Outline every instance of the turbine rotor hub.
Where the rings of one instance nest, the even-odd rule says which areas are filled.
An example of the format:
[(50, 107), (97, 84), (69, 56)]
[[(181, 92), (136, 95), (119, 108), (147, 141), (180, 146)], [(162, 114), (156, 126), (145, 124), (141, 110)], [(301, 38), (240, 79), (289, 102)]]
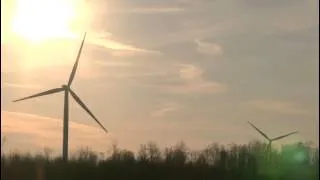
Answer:
[(70, 88), (66, 85), (62, 85), (62, 88), (64, 89), (68, 89)]

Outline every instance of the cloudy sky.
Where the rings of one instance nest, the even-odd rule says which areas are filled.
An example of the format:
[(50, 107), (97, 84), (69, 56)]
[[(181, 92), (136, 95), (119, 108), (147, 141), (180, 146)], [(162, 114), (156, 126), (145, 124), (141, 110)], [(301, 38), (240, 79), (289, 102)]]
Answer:
[[(142, 142), (155, 141), (161, 146), (171, 145), (182, 139), (192, 148), (200, 148), (212, 142), (227, 144), (232, 142), (245, 143), (253, 139), (264, 140), (246, 122), (251, 121), (272, 137), (295, 130), (300, 133), (278, 142), (277, 144), (311, 140), (318, 144), (319, 123), (318, 108), (319, 89), (318, 22), (318, 2), (314, 0), (165, 0), (158, 1), (142, 0), (94, 0), (80, 1), (62, 0), (52, 1), (48, 0), (43, 4), (35, 0), (30, 1), (28, 6), (23, 4), (21, 0), (4, 0), (1, 9), (1, 31), (1, 133), (7, 137), (6, 148), (33, 151), (49, 147), (60, 152), (62, 141), (63, 93), (56, 94), (12, 104), (12, 100), (33, 94), (48, 89), (58, 87), (67, 82), (84, 32), (88, 32), (78, 69), (72, 88), (108, 130), (109, 134), (104, 133), (84, 110), (70, 98), (70, 150), (86, 145), (100, 151), (106, 150), (112, 143), (117, 142), (119, 146), (133, 150), (137, 149)], [(56, 20), (61, 15), (64, 22)], [(69, 9), (74, 10), (71, 17)], [(25, 19), (27, 11), (30, 17)], [(48, 9), (47, 3), (52, 3)]]

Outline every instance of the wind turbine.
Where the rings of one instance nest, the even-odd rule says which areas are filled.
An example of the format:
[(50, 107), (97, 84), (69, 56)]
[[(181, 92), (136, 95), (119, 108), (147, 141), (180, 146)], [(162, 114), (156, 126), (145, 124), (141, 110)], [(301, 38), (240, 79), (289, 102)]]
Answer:
[(268, 150), (271, 150), (271, 145), (273, 141), (279, 140), (291, 135), (294, 134), (298, 133), (298, 131), (296, 131), (283, 135), (273, 138), (269, 138), (266, 134), (259, 129), (250, 122), (248, 121), (249, 124), (257, 131), (265, 138), (268, 140)]
[(69, 115), (69, 92), (71, 95), (80, 106), (95, 120), (106, 133), (107, 131), (105, 128), (98, 120), (88, 108), (76, 94), (71, 88), (71, 85), (75, 76), (76, 71), (84, 43), (86, 35), (86, 33), (85, 33), (80, 47), (77, 56), (76, 60), (69, 78), (68, 83), (66, 86), (65, 84), (58, 88), (54, 88), (46, 91), (35, 94), (30, 96), (15, 100), (12, 102), (16, 102), (28, 99), (52, 94), (64, 91), (64, 109), (63, 130), (63, 153), (62, 151), (63, 156), (63, 160), (66, 161), (68, 160), (68, 145)]

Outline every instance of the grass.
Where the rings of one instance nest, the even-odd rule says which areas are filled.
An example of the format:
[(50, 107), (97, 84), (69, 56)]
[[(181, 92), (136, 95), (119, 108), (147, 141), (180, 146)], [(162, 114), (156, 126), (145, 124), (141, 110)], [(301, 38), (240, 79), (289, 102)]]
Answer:
[(151, 180), (200, 180), (204, 179), (221, 180), (271, 180), (275, 179), (280, 180), (314, 180), (319, 179), (319, 149), (310, 147), (301, 143), (294, 147), (287, 146), (287, 148), (280, 151), (273, 149), (267, 153), (267, 145), (259, 142), (251, 142), (245, 145), (231, 145), (226, 147), (216, 144), (212, 144), (200, 151), (192, 151), (188, 149), (184, 143), (177, 143), (175, 146), (161, 149), (154, 143), (150, 142), (141, 146), (139, 151), (135, 154), (129, 150), (121, 149), (114, 146), (110, 155), (105, 157), (103, 154), (96, 153), (88, 148), (80, 149), (66, 164), (59, 158), (54, 158), (49, 156), (49, 151), (37, 155), (13, 153), (14, 152), (1, 156), (1, 179), (4, 180), (101, 180), (109, 179), (116, 180), (133, 179), (142, 180), (146, 179)]

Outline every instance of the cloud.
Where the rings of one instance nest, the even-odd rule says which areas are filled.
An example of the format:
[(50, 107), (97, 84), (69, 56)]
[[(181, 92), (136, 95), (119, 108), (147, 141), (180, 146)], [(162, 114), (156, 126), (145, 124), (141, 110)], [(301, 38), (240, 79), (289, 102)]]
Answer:
[(103, 13), (111, 14), (115, 15), (124, 14), (132, 15), (137, 14), (155, 14), (159, 15), (164, 14), (177, 13), (185, 11), (181, 3), (178, 3), (175, 1), (125, 1), (117, 0), (119, 1), (113, 1), (101, 2), (99, 1), (98, 3), (93, 1), (89, 3), (97, 7), (93, 8), (99, 10)]
[(2, 84), (1, 88), (6, 87), (15, 88), (30, 89), (38, 89), (42, 87), (38, 85), (35, 85), (23, 84), (17, 83), (2, 83), (1, 86)]
[(221, 93), (226, 91), (226, 86), (225, 86), (222, 84), (214, 82), (207, 82), (203, 81), (205, 82), (190, 83), (190, 84), (171, 86), (167, 86), (163, 87), (163, 89), (169, 92), (174, 93), (196, 94), (210, 94)]
[(123, 43), (122, 43), (119, 41), (113, 40), (109, 37), (89, 37), (88, 40), (88, 42), (91, 42), (93, 44), (102, 46), (109, 49), (116, 50), (121, 50), (134, 51), (143, 52), (147, 52), (147, 50), (142, 49), (134, 47), (134, 46)]
[(186, 9), (183, 8), (175, 7), (141, 7), (137, 8), (134, 8), (128, 11), (131, 13), (139, 13), (143, 14), (156, 13), (175, 13), (182, 12)]
[(295, 107), (297, 106), (292, 103), (279, 101), (263, 100), (259, 100), (255, 101), (252, 101), (248, 103), (249, 105), (253, 107), (261, 110), (275, 112), (283, 114), (296, 115), (303, 115), (307, 116), (311, 115), (309, 111)]
[(131, 66), (132, 64), (131, 62), (125, 61), (95, 61), (95, 63), (103, 66), (114, 67), (124, 67)]
[(153, 112), (151, 114), (152, 117), (164, 117), (171, 113), (175, 112), (180, 110), (181, 106), (179, 104), (171, 102), (162, 102), (157, 109)]
[(244, 1), (238, 3), (241, 5), (242, 5), (255, 8), (263, 8), (261, 9), (268, 8), (272, 8), (287, 7), (287, 8), (295, 4), (298, 4), (302, 2), (298, 0), (280, 0), (282, 1), (274, 0), (264, 1), (246, 0), (242, 0)]
[[(181, 121), (154, 121), (150, 123), (143, 122), (138, 120), (134, 122), (132, 120), (128, 121), (120, 121), (110, 121), (107, 128), (110, 132), (107, 134), (97, 126), (90, 126), (70, 121), (69, 126), (69, 145), (70, 153), (75, 151), (80, 147), (89, 147), (98, 152), (104, 152), (110, 148), (113, 141), (116, 140), (120, 143), (121, 147), (127, 148), (131, 150), (136, 150), (140, 143), (145, 143), (151, 140), (155, 141), (162, 147), (173, 144), (183, 139), (191, 148), (201, 148), (210, 143), (212, 137), (224, 137), (223, 143), (232, 141), (234, 136), (233, 134), (238, 127), (231, 125), (226, 122), (222, 122), (217, 129), (215, 126), (208, 126), (207, 122), (201, 121), (184, 121), (181, 127)], [(62, 120), (54, 118), (46, 117), (32, 114), (8, 111), (1, 111), (1, 117), (2, 121), (1, 126), (2, 136), (6, 136), (5, 152), (18, 148), (23, 152), (29, 151), (33, 152), (37, 151), (43, 152), (44, 147), (51, 148), (56, 153), (61, 153), (62, 135)], [(167, 102), (163, 101), (160, 107), (170, 106), (181, 107), (177, 103)], [(157, 115), (164, 115), (169, 112), (162, 111)], [(209, 135), (212, 131), (216, 132), (217, 136), (213, 136)], [(227, 136), (223, 135), (227, 132)]]
[(127, 57), (141, 55), (160, 55), (163, 54), (159, 51), (143, 50), (136, 50), (138, 51), (130, 50), (132, 51), (124, 50), (114, 50), (110, 53), (114, 56), (117, 57)]
[[(26, 145), (25, 149), (41, 149), (45, 147), (48, 147), (60, 152), (62, 141), (62, 120), (53, 118), (24, 113), (5, 111), (1, 111), (1, 120), (2, 118), (1, 128), (2, 134), (8, 138), (7, 145), (10, 147), (20, 147), (18, 143)], [(110, 141), (110, 134), (106, 135), (99, 127), (95, 127), (74, 122), (70, 120), (69, 125), (69, 149), (72, 150), (81, 147), (89, 146), (95, 150), (99, 150), (103, 151), (107, 149), (108, 142)]]
[[(130, 56), (138, 54), (161, 54), (160, 52), (137, 47), (133, 45), (128, 44), (121, 41), (119, 38), (108, 32), (104, 32), (90, 31), (87, 35), (87, 42), (98, 46), (103, 47), (111, 51), (114, 56), (120, 56), (124, 55), (126, 56), (130, 55)], [(82, 35), (78, 35), (78, 39), (82, 39)]]
[[(157, 1), (135, 0), (123, 1), (119, 0), (103, 1), (89, 1), (89, 8), (92, 14), (82, 22), (90, 25), (88, 36), (75, 81), (74, 87), (85, 100), (85, 94), (96, 104), (94, 108), (108, 124), (108, 131), (119, 133), (122, 141), (135, 147), (145, 140), (156, 140), (166, 144), (171, 138), (187, 140), (198, 137), (195, 143), (206, 138), (198, 132), (210, 134), (215, 131), (221, 138), (210, 136), (210, 139), (223, 140), (226, 135), (231, 136), (226, 130), (229, 125), (235, 125), (235, 132), (246, 130), (247, 127), (241, 128), (232, 120), (245, 121), (253, 115), (261, 117), (265, 120), (275, 116), (274, 121), (283, 121), (283, 126), (294, 120), (306, 133), (306, 139), (317, 137), (311, 131), (318, 122), (314, 117), (305, 117), (309, 111), (313, 113), (318, 104), (315, 97), (317, 90), (314, 78), (317, 71), (318, 29), (317, 2), (313, 0), (301, 1), (292, 4), (290, 0), (254, 2), (250, 0), (238, 1), (206, 0), (171, 0)], [(78, 37), (71, 40), (54, 40), (56, 44), (49, 42), (40, 47), (30, 48), (28, 44), (16, 45), (10, 42), (2, 50), (2, 70), (18, 72), (5, 78), (7, 83), (17, 83), (49, 85), (64, 83), (69, 76), (83, 33), (81, 32)], [(4, 88), (4, 99), (4, 109), (18, 108), (32, 112), (56, 114), (56, 110), (41, 106), (21, 106), (9, 103), (14, 97), (20, 97), (23, 89), (17, 88), (16, 95), (11, 92), (12, 88)], [(290, 101), (303, 104), (303, 110), (291, 103), (281, 105), (263, 101), (245, 105), (244, 109), (236, 107), (240, 102), (251, 100), (260, 100), (260, 96), (271, 96), (276, 99), (285, 97)], [(27, 65), (40, 67), (41, 63), (53, 69), (48, 70), (21, 72)], [(180, 123), (158, 120), (149, 123), (153, 112), (164, 119), (176, 119)], [(223, 68), (218, 71), (214, 70), (216, 66), (213, 61), (202, 61), (214, 58), (225, 59), (218, 63)], [(167, 103), (151, 104), (156, 96), (169, 98)], [(185, 100), (182, 114), (180, 104), (169, 104), (168, 102)], [(194, 96), (201, 95), (201, 105), (194, 105)], [(181, 125), (181, 121), (189, 121), (193, 123)], [(197, 121), (209, 120), (200, 126)], [(233, 89), (227, 94), (222, 94), (229, 90), (229, 84)], [(66, 67), (63, 72), (57, 63)], [(284, 114), (291, 114), (288, 118), (282, 119)], [(177, 61), (185, 64), (171, 65)], [(101, 97), (109, 100), (102, 103)], [(48, 79), (48, 74), (56, 74)], [(90, 81), (80, 79), (90, 77)], [(304, 121), (298, 121), (303, 115)], [(81, 114), (73, 113), (80, 118)], [(215, 95), (212, 102), (211, 94)], [(149, 84), (153, 89), (147, 89)], [(184, 4), (179, 6), (177, 1)], [(226, 127), (219, 124), (226, 123)], [(27, 141), (27, 137), (20, 140)], [(58, 147), (62, 146), (58, 140)], [(107, 108), (110, 112), (106, 113)]]
[[(183, 24), (182, 28), (177, 29), (174, 31), (170, 31), (165, 34), (166, 39), (164, 36), (154, 37), (158, 39), (156, 42), (157, 46), (164, 46), (170, 44), (174, 44), (184, 42), (191, 42), (196, 44), (204, 45), (205, 48), (208, 43), (210, 48), (210, 43), (204, 41), (201, 39), (215, 38), (219, 38), (219, 39), (244, 32), (249, 30), (243, 29), (243, 19), (247, 19), (247, 16), (241, 15), (236, 16), (238, 17), (231, 17), (218, 21), (214, 21), (214, 23), (205, 21), (206, 16), (202, 16), (196, 17), (197, 21), (194, 21), (191, 19), (187, 21), (183, 21), (181, 20)], [(223, 50), (221, 46), (219, 50)], [(217, 47), (213, 52), (216, 52)], [(205, 19), (199, 20), (201, 18)], [(218, 44), (215, 45), (219, 46)], [(237, 31), (234, 30), (237, 29)]]
[(196, 45), (197, 43), (197, 51), (202, 54), (213, 55), (213, 56), (217, 55), (221, 55), (223, 54), (223, 50), (221, 46), (215, 43), (210, 43), (202, 41), (201, 41), (197, 39), (198, 40), (195, 40)]
[(199, 67), (195, 66), (191, 64), (180, 64), (178, 65), (179, 69), (179, 75), (180, 81), (173, 85), (167, 85), (163, 86), (164, 89), (170, 92), (175, 93), (192, 93), (209, 94), (226, 92), (227, 91), (227, 87), (226, 85), (221, 83), (208, 80), (207, 79), (203, 77), (204, 71)]
[(190, 80), (194, 80), (202, 77), (203, 71), (203, 70), (193, 65), (189, 64), (181, 64), (180, 71), (179, 76), (180, 74), (180, 78), (186, 80), (186, 81)]
[[(87, 34), (85, 43), (87, 43), (101, 47), (105, 48), (106, 50), (111, 51), (114, 56), (131, 56), (141, 54), (161, 54), (161, 53), (157, 51), (149, 50), (142, 48), (123, 42), (119, 38), (115, 36), (111, 33), (104, 31), (100, 32), (92, 30), (93, 31), (88, 31)], [(68, 35), (62, 35), (58, 37), (56, 37), (57, 39), (48, 41), (41, 44), (45, 47), (40, 47), (36, 50), (47, 49), (53, 48), (48, 46), (51, 46), (56, 45), (62, 43), (66, 48), (66, 44), (70, 41), (78, 40), (82, 40), (83, 36), (83, 33), (70, 32)], [(17, 37), (14, 37), (12, 41), (16, 42), (20, 42), (22, 40)], [(35, 46), (30, 43), (26, 42), (30, 47), (28, 48)], [(5, 43), (1, 43), (4, 44), (9, 44), (9, 42)], [(61, 42), (56, 41), (54, 41), (58, 39)], [(8, 36), (6, 33), (4, 36)], [(61, 47), (61, 44), (57, 46)]]

